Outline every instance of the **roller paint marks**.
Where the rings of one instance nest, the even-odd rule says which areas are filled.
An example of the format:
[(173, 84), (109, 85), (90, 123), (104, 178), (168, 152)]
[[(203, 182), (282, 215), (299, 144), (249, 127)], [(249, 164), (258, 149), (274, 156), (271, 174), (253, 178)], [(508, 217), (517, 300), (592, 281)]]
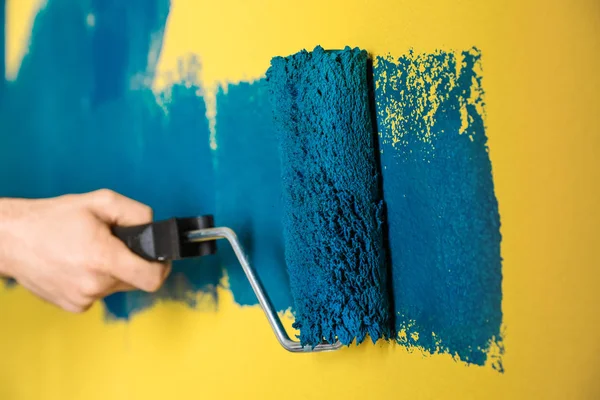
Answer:
[(476, 48), (461, 53), (439, 52), (432, 54), (418, 54), (411, 52), (397, 59), (378, 57), (375, 67), (375, 82), (385, 200), (387, 204), (395, 306), (401, 343), (431, 352), (449, 353), (467, 362), (480, 365), (486, 362), (490, 348), (495, 348), (497, 353), (491, 361), (495, 368), (501, 370), (502, 278), (500, 247), (500, 223), (484, 124), (484, 103), (480, 60), (481, 54)]
[[(154, 207), (156, 219), (177, 215), (194, 215), (215, 212), (214, 170), (209, 145), (209, 132), (201, 86), (197, 79), (199, 64), (194, 58), (183, 62), (178, 75), (162, 95), (159, 103), (149, 88), (156, 57), (148, 57), (160, 44), (169, 8), (169, 1), (151, 1), (117, 2), (95, 1), (90, 5), (76, 0), (64, 1), (50, 0), (35, 18), (29, 50), (24, 59), (17, 80), (7, 83), (5, 95), (12, 100), (1, 104), (0, 125), (3, 129), (0, 138), (0, 196), (43, 197), (108, 187)], [(223, 272), (215, 256), (176, 264), (172, 274), (160, 293), (150, 295), (140, 292), (113, 295), (105, 299), (109, 316), (126, 319), (132, 312), (147, 307), (159, 298), (174, 298), (194, 304), (197, 290), (214, 297)]]
[[(216, 96), (217, 112), (216, 118), (217, 204), (215, 220), (217, 224), (231, 227), (237, 233), (273, 304), (279, 310), (288, 310), (292, 304), (284, 254), (282, 228), (281, 173), (277, 139), (273, 123), (266, 80), (260, 79), (253, 82), (242, 82), (238, 84), (231, 84), (219, 89)], [(242, 305), (257, 305), (257, 299), (231, 248), (224, 245), (219, 248), (221, 260), (227, 271), (228, 281), (236, 302)]]
[[(196, 63), (193, 59), (184, 70), (186, 77), (169, 87), (168, 94), (163, 95), (169, 99), (162, 102), (166, 112), (160, 111), (155, 134), (143, 135), (144, 151), (140, 164), (143, 176), (143, 186), (138, 189), (136, 196), (152, 206), (157, 219), (169, 218), (174, 215), (188, 216), (215, 213), (215, 179), (212, 155), (209, 146), (209, 138), (210, 134), (205, 116), (205, 102), (199, 94), (202, 90), (197, 81), (191, 77), (198, 75), (194, 70)], [(125, 316), (135, 310), (144, 308), (161, 298), (183, 301), (192, 306), (197, 305), (197, 293), (208, 296), (212, 303), (216, 302), (216, 289), (222, 277), (222, 270), (217, 254), (199, 259), (184, 260), (173, 263), (173, 273), (157, 294), (150, 294), (139, 292), (115, 295), (115, 299), (107, 298), (106, 301), (110, 311), (117, 317)], [(126, 313), (114, 312), (113, 303), (122, 306)]]

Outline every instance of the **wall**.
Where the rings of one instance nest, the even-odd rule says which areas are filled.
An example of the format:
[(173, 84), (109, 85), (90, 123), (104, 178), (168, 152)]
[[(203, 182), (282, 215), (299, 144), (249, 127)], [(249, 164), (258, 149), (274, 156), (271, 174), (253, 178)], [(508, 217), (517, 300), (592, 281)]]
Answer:
[[(600, 355), (593, 333), (600, 319), (595, 311), (598, 256), (593, 249), (599, 194), (594, 186), (600, 171), (592, 153), (598, 144), (596, 108), (600, 10), (595, 2), (429, 2), (306, 2), (296, 5), (264, 1), (199, 3), (185, 0), (141, 2), (62, 1), (34, 2), (7, 0), (6, 84), (0, 90), (2, 133), (2, 195), (44, 196), (108, 185), (153, 204), (159, 215), (211, 212), (247, 233), (257, 262), (272, 277), (281, 258), (277, 235), (271, 233), (277, 225), (277, 174), (263, 166), (257, 175), (223, 166), (240, 157), (248, 165), (272, 165), (274, 146), (262, 124), (267, 122), (260, 80), (273, 56), (290, 54), (303, 48), (357, 46), (383, 58), (374, 68), (385, 66), (384, 59), (411, 61), (410, 48), (417, 56), (479, 49), (484, 103), (476, 112), (483, 116), (502, 233), (501, 298), (483, 297), (501, 303), (502, 341), (483, 362), (449, 351), (431, 355), (431, 343), (421, 349), (401, 344), (368, 343), (330, 354), (288, 355), (278, 345), (239, 273), (226, 258), (178, 265), (172, 279), (159, 295), (114, 296), (83, 315), (69, 315), (39, 301), (19, 287), (0, 289), (1, 340), (0, 393), (1, 398), (139, 398), (219, 396), (226, 398), (357, 398), (412, 397), (439, 398), (595, 398), (600, 391), (595, 374)], [(280, 309), (289, 304), (283, 277), (266, 282)], [(243, 210), (224, 192), (250, 199)], [(378, 121), (383, 145), (386, 133), (385, 112)], [(251, 141), (230, 140), (242, 127)], [(246, 185), (223, 189), (223, 182), (236, 179)], [(172, 135), (188, 130), (196, 133), (173, 141)], [(179, 174), (175, 171), (196, 169), (202, 174)], [(252, 194), (253, 185), (268, 189)], [(402, 233), (402, 219), (393, 218)], [(454, 351), (464, 343), (451, 341)], [(388, 171), (387, 183), (397, 176)], [(259, 142), (262, 154), (253, 153)]]

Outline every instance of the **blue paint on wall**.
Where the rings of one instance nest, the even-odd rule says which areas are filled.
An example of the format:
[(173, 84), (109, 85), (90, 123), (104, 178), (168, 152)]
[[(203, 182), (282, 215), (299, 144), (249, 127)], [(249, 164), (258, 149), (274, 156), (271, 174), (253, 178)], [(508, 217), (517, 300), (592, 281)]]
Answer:
[[(385, 197), (388, 209), (389, 242), (393, 267), (394, 300), (397, 313), (397, 329), (402, 332), (400, 341), (408, 346), (418, 346), (430, 352), (447, 352), (469, 363), (482, 364), (486, 361), (488, 348), (494, 343), (501, 347), (502, 299), (501, 283), (500, 222), (483, 119), (484, 107), (479, 51), (474, 49), (460, 53), (408, 54), (397, 59), (378, 58), (375, 69), (376, 93)], [(501, 359), (494, 359), (495, 367), (501, 369)]]
[[(216, 153), (218, 190), (216, 223), (230, 227), (235, 230), (273, 303), (278, 310), (285, 310), (291, 307), (291, 296), (289, 290), (289, 280), (284, 259), (281, 200), (281, 179), (277, 137), (274, 129), (266, 84), (264, 78), (253, 82), (244, 82), (220, 88), (217, 94), (216, 134), (217, 148)], [(229, 283), (236, 302), (243, 305), (257, 305), (257, 299), (230, 246), (221, 246), (219, 250), (228, 273)]]
[[(5, 95), (7, 99), (0, 107), (0, 195), (18, 197), (45, 197), (106, 187), (153, 206), (157, 219), (179, 216), (189, 216), (216, 212), (213, 162), (209, 144), (209, 131), (201, 85), (198, 80), (199, 64), (195, 59), (186, 60), (179, 76), (162, 96), (161, 105), (149, 88), (158, 55), (152, 49), (160, 49), (161, 43), (152, 41), (152, 36), (160, 38), (170, 9), (168, 0), (102, 1), (82, 2), (75, 0), (50, 0), (35, 18), (29, 51), (23, 61), (17, 81), (7, 83)], [(204, 291), (214, 298), (222, 272), (216, 256), (175, 264), (172, 275), (158, 294), (139, 292), (112, 295), (105, 300), (109, 314), (118, 318), (127, 318), (132, 312), (146, 307), (161, 298), (174, 298), (194, 304), (196, 290)]]

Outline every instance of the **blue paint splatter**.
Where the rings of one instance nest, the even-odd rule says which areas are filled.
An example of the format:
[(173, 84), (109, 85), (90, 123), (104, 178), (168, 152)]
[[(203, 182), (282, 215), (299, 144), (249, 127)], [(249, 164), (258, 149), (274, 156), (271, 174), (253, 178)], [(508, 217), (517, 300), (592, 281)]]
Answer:
[[(277, 137), (274, 129), (266, 82), (262, 79), (254, 82), (244, 82), (219, 89), (216, 98), (217, 109), (216, 118), (216, 139), (218, 147), (216, 151), (218, 192), (216, 223), (230, 227), (235, 230), (273, 303), (278, 310), (285, 310), (291, 307), (291, 296), (289, 290), (289, 280), (284, 259), (281, 199), (281, 179)], [(219, 251), (228, 274), (229, 283), (236, 302), (243, 305), (257, 305), (257, 299), (231, 248), (221, 246)]]
[[(483, 120), (483, 92), (479, 73), (480, 53), (475, 49), (458, 54), (442, 52), (418, 55), (411, 52), (395, 61), (390, 58), (378, 58), (375, 69), (376, 91), (385, 200), (388, 206), (389, 240), (393, 270), (394, 301), (397, 313), (397, 328), (401, 333), (401, 342), (409, 346), (418, 346), (430, 352), (448, 352), (467, 362), (482, 365), (486, 362), (488, 348), (495, 344), (501, 347), (502, 297), (501, 284), (500, 223)], [(502, 369), (500, 358), (493, 360), (495, 368)]]
[(331, 343), (337, 339), (344, 344), (361, 343), (368, 333), (374, 342), (380, 338), (388, 339), (391, 334), (391, 312), (387, 296), (387, 274), (382, 229), (383, 209), (381, 189), (374, 155), (376, 139), (371, 114), (367, 81), (367, 53), (357, 48), (330, 52), (318, 47), (312, 52), (302, 51), (286, 58), (274, 58), (267, 73), (275, 123), (280, 137), (283, 193), (285, 254), (296, 313), (295, 327), (300, 330), (300, 340), (303, 344), (316, 345), (324, 339)]
[[(169, 0), (92, 1), (91, 5), (77, 0), (50, 0), (35, 18), (29, 51), (23, 61), (17, 81), (7, 83), (5, 95), (8, 100), (0, 107), (0, 125), (3, 133), (0, 138), (0, 195), (14, 197), (45, 197), (106, 187), (153, 206), (156, 219), (212, 213), (216, 211), (213, 161), (209, 145), (209, 131), (202, 89), (198, 80), (199, 63), (193, 58), (182, 64), (180, 75), (161, 96), (161, 105), (149, 88), (158, 54), (148, 57), (161, 43), (152, 42), (152, 37), (161, 37), (169, 10)], [(109, 315), (125, 319), (133, 312), (144, 308), (161, 298), (174, 298), (194, 304), (197, 289), (215, 297), (222, 270), (216, 256), (176, 263), (171, 276), (158, 294), (138, 292), (116, 294), (105, 299)]]

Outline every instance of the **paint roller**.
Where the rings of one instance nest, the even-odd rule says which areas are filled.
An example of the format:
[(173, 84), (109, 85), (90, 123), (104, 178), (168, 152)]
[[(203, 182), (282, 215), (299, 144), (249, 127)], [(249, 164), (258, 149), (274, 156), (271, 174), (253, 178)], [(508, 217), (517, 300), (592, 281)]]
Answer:
[(113, 232), (135, 253), (146, 259), (162, 261), (204, 256), (215, 253), (217, 239), (226, 239), (232, 247), (280, 344), (290, 352), (309, 352), (334, 350), (353, 342), (360, 343), (369, 335), (374, 343), (381, 338), (388, 340), (393, 334), (393, 326), (384, 240), (384, 207), (378, 167), (376, 139), (369, 82), (370, 62), (367, 52), (356, 48), (326, 51), (318, 45), (312, 52), (302, 51), (287, 57), (273, 57), (267, 76), (274, 121), (278, 134), (282, 172), (283, 228), (286, 267), (289, 275), (295, 320), (293, 327), (299, 330), (298, 340), (291, 340), (233, 229), (215, 226), (212, 216), (170, 219), (133, 227), (114, 227)]

